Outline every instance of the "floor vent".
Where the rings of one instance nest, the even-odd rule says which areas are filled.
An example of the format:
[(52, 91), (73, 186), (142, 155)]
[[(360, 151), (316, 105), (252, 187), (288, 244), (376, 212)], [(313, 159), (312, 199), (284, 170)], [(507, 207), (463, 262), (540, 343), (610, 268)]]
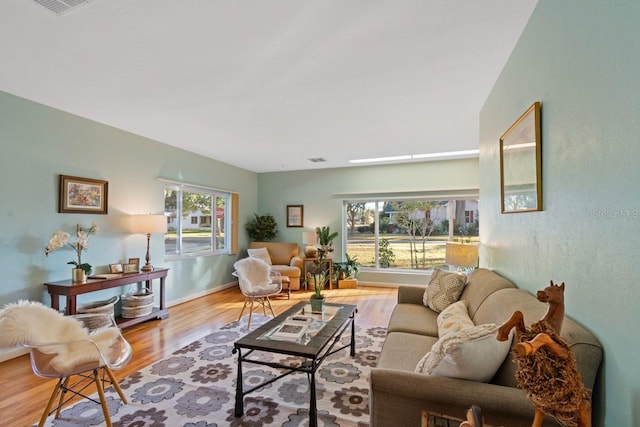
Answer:
[(92, 0), (32, 0), (37, 4), (58, 15), (62, 15), (70, 12), (90, 2)]

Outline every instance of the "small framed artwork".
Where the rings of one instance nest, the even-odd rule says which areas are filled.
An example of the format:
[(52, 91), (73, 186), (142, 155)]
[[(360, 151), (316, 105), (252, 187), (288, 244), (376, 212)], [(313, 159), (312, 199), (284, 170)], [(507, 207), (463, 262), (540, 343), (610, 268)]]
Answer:
[(528, 108), (504, 134), (500, 139), (500, 172), (501, 210), (502, 214), (523, 212), (542, 211), (542, 172), (541, 149), (541, 102), (536, 102)]
[(64, 175), (60, 175), (59, 186), (59, 213), (77, 213), (100, 214), (107, 214), (108, 210), (108, 181)]
[(123, 271), (123, 265), (121, 264), (111, 264), (109, 265), (110, 269), (110, 273), (122, 273)]
[[(129, 258), (128, 263), (131, 264), (137, 264), (139, 266), (140, 263), (140, 259), (138, 258)], [(139, 270), (139, 268), (136, 269)]]
[(125, 263), (127, 264), (123, 264), (123, 272), (126, 273), (138, 273), (139, 271), (139, 264), (137, 263)]
[(287, 205), (286, 219), (287, 227), (303, 227), (303, 205)]

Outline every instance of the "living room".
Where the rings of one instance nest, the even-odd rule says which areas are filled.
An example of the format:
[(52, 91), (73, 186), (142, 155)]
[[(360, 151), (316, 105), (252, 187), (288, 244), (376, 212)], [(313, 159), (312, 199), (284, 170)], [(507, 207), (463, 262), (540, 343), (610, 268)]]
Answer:
[[(284, 228), (286, 204), (302, 204), (305, 208), (305, 226), (327, 225), (338, 231), (342, 226), (340, 194), (468, 188), (480, 189), (480, 266), (493, 269), (532, 294), (552, 280), (566, 283), (566, 313), (596, 335), (604, 347), (604, 359), (594, 401), (594, 426), (628, 426), (640, 424), (640, 373), (634, 356), (640, 348), (638, 336), (621, 333), (639, 322), (638, 297), (633, 281), (639, 272), (633, 258), (640, 208), (633, 197), (639, 193), (637, 166), (638, 103), (634, 95), (640, 84), (640, 45), (636, 39), (640, 7), (630, 2), (561, 2), (541, 0), (479, 114), (479, 158), (458, 160), (322, 170), (254, 173), (2, 92), (0, 96), (0, 126), (3, 233), (0, 256), (5, 265), (0, 297), (2, 305), (23, 298), (49, 302), (42, 282), (68, 278), (67, 257), (59, 253), (44, 257), (44, 246), (53, 230), (98, 222), (101, 231), (93, 238), (85, 259), (101, 267), (145, 254), (146, 236), (129, 234), (121, 228), (118, 220), (127, 215), (163, 211), (163, 178), (227, 189), (240, 195), (239, 219), (244, 220), (255, 212), (271, 212), (281, 226), (278, 240), (301, 242), (301, 229)], [(500, 213), (498, 138), (533, 101), (542, 102), (543, 168), (543, 212), (504, 215)], [(155, 234), (151, 241), (151, 261), (171, 268), (166, 299), (174, 304), (231, 284), (234, 256), (228, 255), (164, 262), (163, 241)], [(63, 215), (57, 213), (58, 174), (104, 179), (109, 182), (109, 214), (105, 216)], [(409, 278), (363, 272), (360, 280), (379, 283), (426, 282), (426, 275)], [(241, 232), (239, 248), (247, 248), (248, 238)], [(342, 258), (342, 248), (337, 244), (335, 258)]]

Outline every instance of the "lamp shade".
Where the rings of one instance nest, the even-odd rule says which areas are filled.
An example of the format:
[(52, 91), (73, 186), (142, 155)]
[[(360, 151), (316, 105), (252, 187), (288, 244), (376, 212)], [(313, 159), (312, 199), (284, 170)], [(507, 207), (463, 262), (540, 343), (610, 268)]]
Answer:
[(446, 264), (460, 267), (477, 267), (478, 263), (478, 244), (468, 244), (452, 242), (446, 242), (445, 262)]
[(166, 233), (167, 229), (167, 218), (163, 215), (143, 214), (145, 215), (135, 215), (131, 216), (131, 232), (135, 234), (143, 234)]
[(315, 231), (306, 231), (302, 233), (302, 242), (303, 244), (312, 245), (316, 243), (317, 243), (317, 235)]

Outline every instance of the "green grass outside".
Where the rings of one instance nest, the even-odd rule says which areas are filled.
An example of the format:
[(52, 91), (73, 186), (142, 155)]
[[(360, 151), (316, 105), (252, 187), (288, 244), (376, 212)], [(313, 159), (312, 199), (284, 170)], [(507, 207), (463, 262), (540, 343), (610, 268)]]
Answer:
[[(445, 265), (445, 246), (448, 236), (428, 236), (427, 242), (441, 242), (441, 244), (428, 244), (423, 256), (422, 243), (420, 240), (414, 248), (417, 250), (418, 265), (411, 266), (411, 252), (409, 247), (410, 237), (406, 235), (391, 234), (389, 235), (381, 235), (379, 238), (388, 240), (389, 244), (388, 248), (391, 249), (395, 257), (394, 261), (390, 264), (389, 268), (406, 269), (431, 269), (435, 267)], [(366, 240), (366, 242), (353, 242), (347, 244), (347, 253), (352, 257), (357, 256), (358, 260), (363, 267), (373, 267), (375, 263), (374, 242), (375, 236), (363, 234), (359, 234), (351, 238), (356, 241), (361, 240)], [(478, 236), (463, 237), (465, 242), (469, 242), (476, 243), (480, 241)]]

